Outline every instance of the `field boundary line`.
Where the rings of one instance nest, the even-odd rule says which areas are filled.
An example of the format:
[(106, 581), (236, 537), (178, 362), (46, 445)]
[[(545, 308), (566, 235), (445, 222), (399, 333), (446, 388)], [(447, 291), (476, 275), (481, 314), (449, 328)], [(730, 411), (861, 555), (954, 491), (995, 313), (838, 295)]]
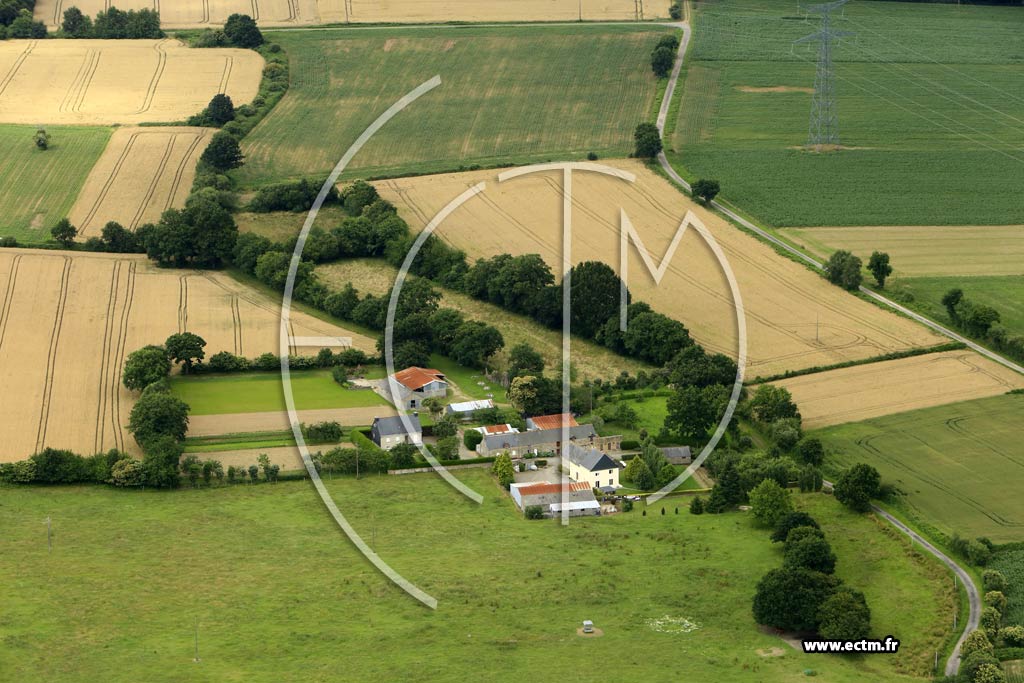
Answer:
[(128, 227), (133, 231), (137, 227), (150, 203), (155, 193), (160, 180), (164, 173), (174, 148), (177, 135), (172, 133), (169, 137), (162, 156), (144, 197), (140, 203), (133, 218), (132, 218)]
[(5, 337), (6, 329), (10, 315), (10, 309), (13, 303), (13, 299), (18, 271), (21, 262), (22, 254), (17, 254), (12, 258), (11, 267), (8, 277), (3, 303), (3, 307), (0, 311), (0, 349), (2, 349)]
[(43, 449), (45, 442), (54, 382), (56, 359), (59, 349), (59, 345), (73, 261), (70, 256), (63, 256), (64, 262), (61, 279), (61, 285), (57, 309), (54, 317), (43, 390), (43, 399), (41, 405), (35, 452), (38, 452)]

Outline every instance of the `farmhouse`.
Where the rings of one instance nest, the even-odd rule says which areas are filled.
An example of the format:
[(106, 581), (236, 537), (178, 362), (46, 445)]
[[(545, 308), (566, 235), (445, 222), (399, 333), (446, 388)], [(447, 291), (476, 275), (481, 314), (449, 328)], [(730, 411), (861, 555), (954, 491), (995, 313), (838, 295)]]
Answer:
[(495, 407), (494, 401), (490, 399), (479, 400), (464, 402), (457, 402), (449, 404), (446, 409), (446, 413), (460, 419), (467, 419), (473, 417), (475, 411), (491, 409)]
[(390, 450), (396, 446), (406, 443), (416, 445), (422, 444), (422, 429), (417, 412), (407, 417), (412, 427), (411, 431), (406, 428), (402, 416), (394, 416), (382, 418), (375, 416), (371, 429), (371, 438), (374, 443), (385, 450)]
[[(530, 454), (535, 455), (548, 452), (560, 455), (562, 450), (563, 429), (559, 428), (537, 429), (520, 432), (485, 434), (483, 441), (476, 447), (479, 454), (488, 457), (506, 451), (513, 457), (523, 457)], [(622, 435), (602, 437), (598, 435), (592, 424), (587, 424), (569, 427), (569, 443), (605, 450), (621, 450)]]
[(397, 372), (389, 378), (387, 385), (392, 401), (397, 407), (400, 403), (405, 409), (414, 409), (422, 406), (423, 400), (430, 398), (446, 398), (448, 385), (445, 375), (438, 370), (413, 366)]
[(572, 427), (579, 426), (572, 414), (566, 413), (561, 414), (557, 414), (533, 417), (526, 420), (526, 425), (528, 430), (542, 430), (559, 428), (565, 425)]
[(573, 482), (585, 483), (592, 488), (613, 490), (620, 487), (619, 474), (622, 464), (596, 449), (580, 447), (574, 444), (569, 444), (562, 454), (562, 468)]
[(569, 516), (595, 516), (600, 514), (600, 505), (594, 495), (592, 488), (584, 483), (569, 483), (555, 484), (547, 482), (524, 482), (512, 484), (510, 488), (511, 495), (517, 506), (525, 513), (528, 507), (539, 506), (546, 518), (561, 513), (563, 509), (568, 510)]

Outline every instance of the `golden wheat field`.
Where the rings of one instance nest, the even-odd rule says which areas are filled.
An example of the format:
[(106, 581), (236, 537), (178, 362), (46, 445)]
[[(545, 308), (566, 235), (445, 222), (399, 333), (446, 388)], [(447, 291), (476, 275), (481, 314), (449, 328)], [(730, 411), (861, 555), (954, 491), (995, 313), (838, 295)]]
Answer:
[(1024, 273), (1024, 226), (898, 226), (786, 228), (779, 232), (824, 260), (840, 248), (850, 251), (866, 262), (874, 250), (888, 252), (896, 275), (901, 277), (1018, 275)]
[[(573, 261), (603, 260), (619, 270), (620, 207), (625, 210), (656, 265), (660, 263), (687, 211), (693, 211), (715, 237), (735, 273), (743, 300), (748, 334), (748, 378), (771, 376), (780, 372), (871, 357), (895, 351), (937, 344), (943, 340), (923, 327), (881, 309), (827, 283), (821, 276), (786, 258), (697, 205), (639, 162), (617, 161), (614, 166), (636, 173), (636, 183), (593, 173), (577, 172), (573, 180)], [(421, 229), (444, 205), (472, 185), (484, 181), (487, 189), (456, 210), (438, 229), (436, 235), (467, 252), (471, 258), (504, 253), (539, 253), (557, 273), (561, 271), (562, 172), (549, 172), (497, 182), (498, 171), (473, 172), (381, 181), (376, 184), (381, 194), (395, 204), (414, 229)], [(628, 261), (630, 291), (657, 310), (683, 321), (696, 339), (709, 349), (735, 357), (738, 337), (733, 304), (727, 282), (715, 258), (696, 230), (688, 229), (658, 286), (631, 245)]]
[[(280, 303), (253, 291), (220, 272), (158, 269), (142, 257), (1, 249), (0, 254), (0, 364), (0, 414), (5, 415), (0, 427), (0, 461), (19, 460), (45, 446), (67, 448), (85, 454), (116, 447), (135, 452), (135, 443), (124, 427), (134, 398), (120, 383), (122, 363), (128, 353), (147, 344), (162, 343), (170, 334), (188, 330), (205, 338), (207, 356), (224, 350), (250, 357), (279, 350)], [(373, 352), (375, 341), (298, 312), (292, 315), (292, 336), (350, 336), (355, 347)]]
[(965, 350), (930, 354), (839, 369), (774, 382), (790, 391), (801, 412), (805, 428), (811, 429), (945, 404), (1001, 394), (1024, 386), (1024, 377), (972, 351)]
[[(327, 0), (177, 0), (173, 3), (156, 0), (128, 0), (117, 3), (119, 9), (154, 9), (160, 12), (161, 25), (167, 28), (192, 28), (221, 25), (233, 12), (251, 15), (263, 26), (305, 25), (327, 23), (415, 23), (513, 21), (636, 20), (667, 18), (669, 2), (654, 0)], [(109, 0), (40, 0), (35, 4), (34, 18), (56, 28), (62, 21), (63, 13), (68, 7), (75, 6), (91, 17), (108, 7)]]
[(79, 228), (79, 236), (87, 238), (98, 235), (106, 222), (115, 221), (132, 230), (143, 224), (156, 222), (165, 210), (183, 206), (194, 180), (196, 165), (214, 130), (209, 128), (187, 127), (125, 127), (115, 131), (100, 158), (92, 169), (69, 214), (70, 221)]
[(255, 51), (231, 48), (191, 49), (176, 39), (158, 40), (13, 40), (0, 42), (0, 122), (31, 124), (119, 124), (180, 121), (201, 111), (215, 94), (227, 93), (237, 106), (251, 101), (257, 95), (264, 61)]

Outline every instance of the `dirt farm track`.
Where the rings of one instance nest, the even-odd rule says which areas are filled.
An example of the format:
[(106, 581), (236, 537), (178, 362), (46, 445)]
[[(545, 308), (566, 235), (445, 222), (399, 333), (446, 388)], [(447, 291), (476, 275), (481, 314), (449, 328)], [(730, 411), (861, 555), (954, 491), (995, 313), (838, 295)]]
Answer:
[(167, 208), (183, 206), (194, 180), (197, 161), (207, 145), (214, 130), (209, 128), (177, 127), (122, 127), (115, 131), (103, 154), (91, 171), (69, 215), (71, 222), (79, 228), (79, 236), (85, 238), (96, 236), (108, 221), (115, 221), (132, 230), (145, 223), (155, 223)]
[[(250, 357), (278, 350), (280, 303), (250, 290), (220, 272), (157, 269), (143, 257), (1, 249), (0, 254), (0, 385), (5, 389), (0, 395), (0, 461), (19, 460), (47, 445), (89, 454), (116, 447), (137, 453), (133, 439), (124, 427), (135, 397), (120, 384), (121, 368), (127, 354), (143, 345), (162, 342), (168, 335), (185, 330), (197, 333), (207, 341), (206, 356), (224, 350)], [(355, 346), (372, 352), (374, 341), (294, 311), (291, 334), (301, 336), (349, 336)], [(315, 353), (316, 349), (302, 349), (301, 353)]]
[(202, 110), (216, 93), (227, 93), (237, 105), (250, 102), (257, 94), (264, 61), (255, 51), (230, 48), (190, 49), (176, 39), (158, 40), (12, 40), (0, 42), (0, 123), (47, 124), (120, 124), (180, 121)]
[[(115, 5), (121, 10), (149, 8), (160, 11), (162, 26), (169, 28), (192, 28), (222, 25), (230, 14), (241, 13), (251, 15), (263, 26), (312, 25), (326, 23), (414, 23), (459, 21), (478, 22), (501, 21), (573, 21), (582, 18), (588, 20), (616, 20), (663, 19), (667, 17), (668, 0), (542, 0), (176, 0), (162, 3), (158, 0), (122, 0)], [(55, 28), (61, 21), (64, 10), (74, 5), (92, 17), (110, 4), (108, 0), (39, 0), (35, 6), (35, 19)]]

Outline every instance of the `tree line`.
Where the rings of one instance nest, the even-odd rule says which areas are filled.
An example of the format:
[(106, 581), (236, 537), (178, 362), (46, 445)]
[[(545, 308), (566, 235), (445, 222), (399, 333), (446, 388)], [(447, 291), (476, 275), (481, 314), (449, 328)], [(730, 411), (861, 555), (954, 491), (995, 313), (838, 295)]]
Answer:
[(1011, 336), (1006, 328), (1001, 323), (1002, 319), (999, 310), (991, 306), (974, 301), (967, 297), (961, 288), (952, 288), (943, 295), (941, 301), (953, 326), (967, 335), (989, 343), (998, 350), (1019, 360), (1024, 360), (1024, 336)]

